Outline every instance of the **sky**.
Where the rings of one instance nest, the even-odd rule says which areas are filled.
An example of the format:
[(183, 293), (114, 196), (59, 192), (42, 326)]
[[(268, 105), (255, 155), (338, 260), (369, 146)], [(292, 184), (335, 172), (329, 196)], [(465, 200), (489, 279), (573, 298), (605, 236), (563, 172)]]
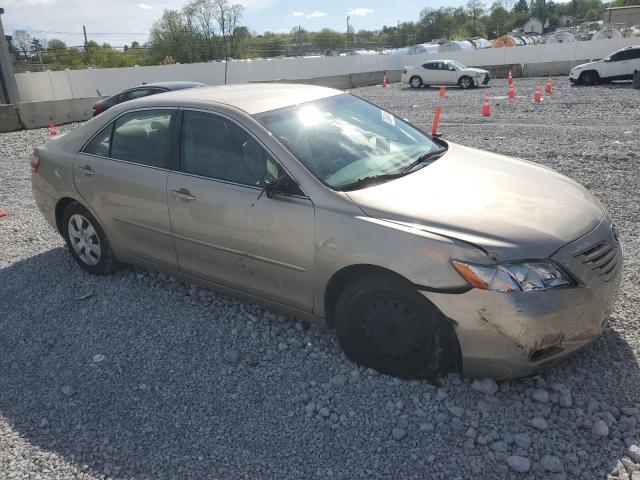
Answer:
[[(59, 38), (70, 46), (83, 44), (82, 25), (86, 26), (89, 39), (100, 43), (107, 42), (115, 46), (122, 46), (136, 40), (141, 43), (148, 39), (148, 33), (154, 21), (160, 17), (164, 9), (181, 9), (188, 0), (0, 0), (0, 5), (5, 11), (2, 19), (6, 35), (17, 29), (26, 30), (35, 38)], [(350, 25), (356, 29), (379, 29), (384, 25), (394, 25), (399, 21), (417, 20), (420, 12), (424, 7), (461, 6), (466, 0), (441, 0), (437, 3), (418, 0), (402, 0), (401, 8), (392, 0), (325, 0), (321, 2), (309, 0), (230, 0), (244, 5), (242, 23), (253, 32), (262, 33), (267, 30), (275, 32), (288, 32), (299, 25), (310, 31), (316, 31), (326, 27), (346, 32), (346, 17), (350, 15)]]

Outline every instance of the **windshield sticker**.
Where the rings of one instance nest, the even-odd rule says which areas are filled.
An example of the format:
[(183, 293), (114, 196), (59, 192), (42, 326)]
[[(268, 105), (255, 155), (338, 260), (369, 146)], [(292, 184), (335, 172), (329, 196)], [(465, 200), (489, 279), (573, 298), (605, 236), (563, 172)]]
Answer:
[(395, 117), (391, 114), (385, 111), (381, 110), (381, 116), (383, 121), (391, 125), (395, 126)]

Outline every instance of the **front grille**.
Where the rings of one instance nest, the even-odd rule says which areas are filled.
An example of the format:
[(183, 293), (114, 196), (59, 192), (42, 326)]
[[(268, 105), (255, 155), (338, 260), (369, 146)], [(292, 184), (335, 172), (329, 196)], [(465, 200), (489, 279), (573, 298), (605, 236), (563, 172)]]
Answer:
[(602, 279), (605, 282), (611, 280), (616, 274), (621, 263), (621, 249), (606, 241), (602, 241), (576, 254), (575, 257)]

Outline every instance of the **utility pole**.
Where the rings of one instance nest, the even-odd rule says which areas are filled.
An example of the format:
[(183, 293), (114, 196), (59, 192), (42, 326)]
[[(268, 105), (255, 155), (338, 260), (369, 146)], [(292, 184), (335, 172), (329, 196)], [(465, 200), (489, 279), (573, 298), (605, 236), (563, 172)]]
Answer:
[(86, 28), (83, 24), (84, 42), (85, 50), (86, 62), (87, 66), (91, 66), (91, 61), (88, 43), (87, 36)]
[(346, 19), (347, 25), (347, 29), (346, 40), (345, 49), (348, 50), (349, 46), (349, 40), (350, 32), (349, 21), (350, 17), (348, 15)]

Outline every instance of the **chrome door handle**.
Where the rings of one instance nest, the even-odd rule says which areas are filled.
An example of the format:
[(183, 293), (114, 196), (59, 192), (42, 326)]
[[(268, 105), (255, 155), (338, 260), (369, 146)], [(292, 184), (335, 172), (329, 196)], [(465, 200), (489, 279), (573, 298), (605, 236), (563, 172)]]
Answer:
[(177, 190), (170, 190), (170, 194), (175, 198), (187, 201), (192, 201), (196, 199), (196, 197), (192, 195), (191, 194), (188, 189), (183, 188), (181, 188)]
[(87, 176), (91, 176), (95, 175), (95, 173), (90, 166), (87, 165), (83, 167), (78, 167), (79, 170), (81, 170), (83, 175)]

